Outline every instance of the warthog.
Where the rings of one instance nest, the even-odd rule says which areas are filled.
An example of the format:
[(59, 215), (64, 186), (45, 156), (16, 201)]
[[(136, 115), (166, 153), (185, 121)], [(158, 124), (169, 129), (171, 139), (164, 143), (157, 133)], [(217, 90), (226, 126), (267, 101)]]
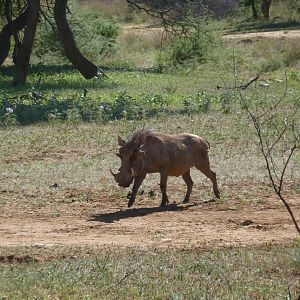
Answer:
[(162, 194), (161, 206), (168, 204), (168, 197), (166, 192), (168, 176), (179, 176), (181, 175), (187, 186), (187, 191), (183, 202), (188, 203), (192, 190), (193, 182), (190, 175), (190, 168), (194, 166), (212, 181), (214, 194), (218, 199), (220, 195), (216, 178), (216, 173), (211, 170), (209, 160), (208, 154), (210, 147), (207, 140), (196, 135), (183, 133), (184, 134), (168, 135), (155, 133), (150, 130), (141, 129), (134, 134), (130, 141), (126, 142), (122, 137), (118, 136), (119, 151), (116, 155), (121, 158), (122, 164), (117, 175), (110, 170), (116, 182), (122, 187), (129, 187), (134, 178), (134, 183), (131, 195), (128, 203), (128, 207), (132, 206), (135, 200), (138, 190), (146, 176), (147, 173), (160, 173), (160, 187)]

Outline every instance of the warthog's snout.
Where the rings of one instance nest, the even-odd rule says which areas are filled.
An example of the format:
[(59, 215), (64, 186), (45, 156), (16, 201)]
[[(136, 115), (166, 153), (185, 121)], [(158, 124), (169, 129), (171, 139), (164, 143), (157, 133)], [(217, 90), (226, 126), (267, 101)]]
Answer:
[(118, 183), (119, 186), (122, 187), (126, 188), (130, 186), (130, 182), (129, 184), (124, 184)]
[(115, 180), (118, 184), (120, 187), (124, 187), (125, 188), (129, 187), (133, 180), (132, 174), (126, 174), (126, 176), (125, 176), (120, 172), (119, 172), (115, 174), (110, 168), (110, 172), (113, 176)]

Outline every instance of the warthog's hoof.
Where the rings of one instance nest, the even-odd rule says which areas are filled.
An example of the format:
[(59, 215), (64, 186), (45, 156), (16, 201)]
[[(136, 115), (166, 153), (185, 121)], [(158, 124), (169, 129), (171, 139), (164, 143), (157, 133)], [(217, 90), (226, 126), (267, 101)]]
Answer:
[(134, 204), (134, 200), (129, 200), (128, 204), (128, 208), (129, 208)]
[(185, 204), (189, 202), (189, 198), (184, 198), (183, 203)]
[(216, 198), (220, 199), (220, 191), (218, 190), (214, 190), (214, 195), (215, 193)]
[(160, 207), (163, 207), (169, 204), (169, 203), (168, 199), (163, 199), (165, 200), (162, 200)]

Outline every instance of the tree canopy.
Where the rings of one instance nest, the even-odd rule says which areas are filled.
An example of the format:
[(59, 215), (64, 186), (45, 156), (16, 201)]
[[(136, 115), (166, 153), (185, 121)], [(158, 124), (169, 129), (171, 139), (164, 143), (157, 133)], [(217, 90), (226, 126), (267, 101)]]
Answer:
[[(68, 6), (68, 0), (50, 0), (41, 2), (40, 0), (0, 0), (0, 15), (6, 19), (6, 24), (2, 29), (0, 33), (0, 67), (8, 56), (11, 45), (11, 39), (14, 38), (14, 46), (13, 59), (15, 67), (14, 85), (22, 85), (25, 83), (28, 71), (29, 63), (35, 37), (38, 22), (42, 21), (47, 22), (51, 25), (52, 29), (58, 31), (58, 36), (61, 41), (66, 56), (76, 69), (87, 79), (104, 74), (97, 66), (82, 55), (76, 44), (66, 16), (69, 11)], [(50, 20), (50, 16), (54, 17), (55, 25)]]

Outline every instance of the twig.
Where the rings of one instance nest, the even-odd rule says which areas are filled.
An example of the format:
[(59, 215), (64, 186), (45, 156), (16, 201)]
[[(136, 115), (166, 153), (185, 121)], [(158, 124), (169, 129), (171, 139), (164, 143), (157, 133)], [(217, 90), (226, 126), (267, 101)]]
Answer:
[[(226, 90), (233, 90), (231, 91), (238, 90), (242, 90), (240, 89), (244, 90), (248, 88), (248, 86), (252, 85), (251, 84), (259, 79), (259, 75), (250, 80), (247, 84), (238, 86), (233, 88), (226, 88)], [(219, 86), (217, 86), (217, 89), (225, 89), (225, 87)]]
[[(283, 100), (285, 97), (286, 93), (278, 100), (274, 109), (274, 106), (259, 116), (257, 115), (258, 111), (257, 110), (255, 115), (250, 109), (243, 95), (239, 89), (239, 96), (240, 102), (243, 106), (253, 123), (257, 136), (259, 140), (259, 147), (265, 161), (268, 174), (273, 188), (275, 192), (286, 208), (288, 212), (299, 235), (300, 235), (300, 229), (293, 213), (293, 212), (285, 198), (282, 196), (282, 192), (284, 181), (284, 177), (289, 163), (295, 151), (299, 147), (298, 142), (298, 136), (295, 133), (295, 128), (293, 125), (293, 135), (297, 137), (294, 139), (294, 143), (290, 150), (289, 154), (287, 158), (283, 163), (282, 171), (278, 168), (272, 155), (272, 150), (279, 141), (281, 141), (286, 144), (286, 142), (284, 138), (284, 134), (288, 128), (289, 124), (285, 122), (285, 127), (274, 142), (270, 147), (266, 138), (262, 133), (262, 127), (267, 121), (262, 122), (261, 120), (262, 116), (268, 116), (268, 113), (272, 113), (272, 116), (267, 118), (269, 122), (273, 117), (275, 113), (274, 111)], [(279, 177), (275, 169), (277, 169), (281, 173)], [(275, 178), (278, 178), (276, 183)], [(291, 116), (294, 117), (295, 113)], [(285, 89), (287, 91), (287, 85)]]
[(125, 276), (120, 280), (119, 280), (115, 286), (116, 287), (118, 286), (125, 280), (133, 274), (139, 269), (140, 269), (140, 266), (137, 267), (137, 268), (133, 270), (128, 273), (126, 272)]
[(290, 288), (288, 284), (288, 300), (292, 300), (292, 298)]

